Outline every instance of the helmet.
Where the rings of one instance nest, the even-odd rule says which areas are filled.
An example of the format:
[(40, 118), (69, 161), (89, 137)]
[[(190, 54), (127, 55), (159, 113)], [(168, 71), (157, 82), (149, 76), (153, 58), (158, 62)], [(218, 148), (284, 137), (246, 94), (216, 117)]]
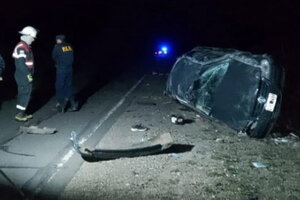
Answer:
[(28, 26), (24, 27), (21, 31), (18, 32), (23, 35), (28, 35), (34, 38), (36, 38), (37, 32), (37, 31), (34, 27), (30, 26)]

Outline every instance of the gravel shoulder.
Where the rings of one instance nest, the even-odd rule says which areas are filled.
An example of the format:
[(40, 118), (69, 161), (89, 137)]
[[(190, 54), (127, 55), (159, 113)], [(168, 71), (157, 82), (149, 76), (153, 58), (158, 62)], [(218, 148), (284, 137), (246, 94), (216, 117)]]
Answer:
[[(300, 199), (300, 151), (299, 138), (293, 135), (283, 138), (276, 138), (269, 136), (264, 139), (253, 139), (241, 133), (237, 133), (224, 125), (201, 118), (194, 112), (163, 95), (166, 80), (166, 76), (148, 75), (137, 89), (133, 92), (134, 98), (130, 105), (111, 128), (97, 146), (103, 148), (125, 148), (133, 144), (146, 141), (160, 134), (167, 132), (171, 134), (175, 145), (191, 145), (191, 150), (183, 151), (175, 148), (172, 152), (142, 157), (120, 159), (90, 163), (84, 163), (59, 197), (60, 200), (89, 199), (193, 199), (256, 199)], [(170, 119), (172, 115), (182, 116), (188, 122), (183, 125), (173, 124)], [(148, 131), (135, 132), (131, 131), (131, 127), (138, 124), (148, 127)], [(258, 162), (265, 165), (261, 168), (255, 167), (252, 162)]]

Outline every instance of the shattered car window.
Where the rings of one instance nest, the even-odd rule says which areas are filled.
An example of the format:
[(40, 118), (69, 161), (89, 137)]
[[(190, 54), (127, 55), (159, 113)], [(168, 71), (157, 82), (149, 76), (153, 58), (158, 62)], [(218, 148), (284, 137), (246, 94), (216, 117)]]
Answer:
[(199, 76), (199, 79), (194, 82), (194, 85), (193, 90), (196, 102), (195, 103), (195, 107), (199, 109), (208, 115), (210, 114), (212, 107), (213, 98), (213, 94), (215, 90), (222, 81), (224, 76), (225, 75), (229, 65), (228, 61), (227, 63), (220, 63), (219, 65), (212, 67), (214, 68), (209, 68)]

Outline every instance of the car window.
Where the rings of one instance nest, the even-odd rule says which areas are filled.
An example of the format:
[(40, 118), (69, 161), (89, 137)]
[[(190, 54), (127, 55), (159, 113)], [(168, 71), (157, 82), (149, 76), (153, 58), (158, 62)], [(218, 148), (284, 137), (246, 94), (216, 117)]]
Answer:
[(228, 68), (229, 64), (227, 61), (226, 63), (212, 64), (204, 68), (208, 68), (204, 72), (200, 74), (199, 79), (198, 79), (194, 82), (193, 89), (193, 95), (195, 98), (194, 102), (195, 106), (196, 107), (206, 114), (209, 115), (211, 111), (212, 107), (213, 97), (214, 92), (219, 85), (222, 81), (224, 76), (225, 75)]

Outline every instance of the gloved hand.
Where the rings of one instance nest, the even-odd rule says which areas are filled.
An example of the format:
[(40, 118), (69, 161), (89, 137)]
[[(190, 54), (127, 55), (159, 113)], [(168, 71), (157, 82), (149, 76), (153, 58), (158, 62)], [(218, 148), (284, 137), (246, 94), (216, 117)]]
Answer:
[(31, 82), (33, 81), (33, 78), (31, 74), (28, 74), (27, 77), (28, 81)]

